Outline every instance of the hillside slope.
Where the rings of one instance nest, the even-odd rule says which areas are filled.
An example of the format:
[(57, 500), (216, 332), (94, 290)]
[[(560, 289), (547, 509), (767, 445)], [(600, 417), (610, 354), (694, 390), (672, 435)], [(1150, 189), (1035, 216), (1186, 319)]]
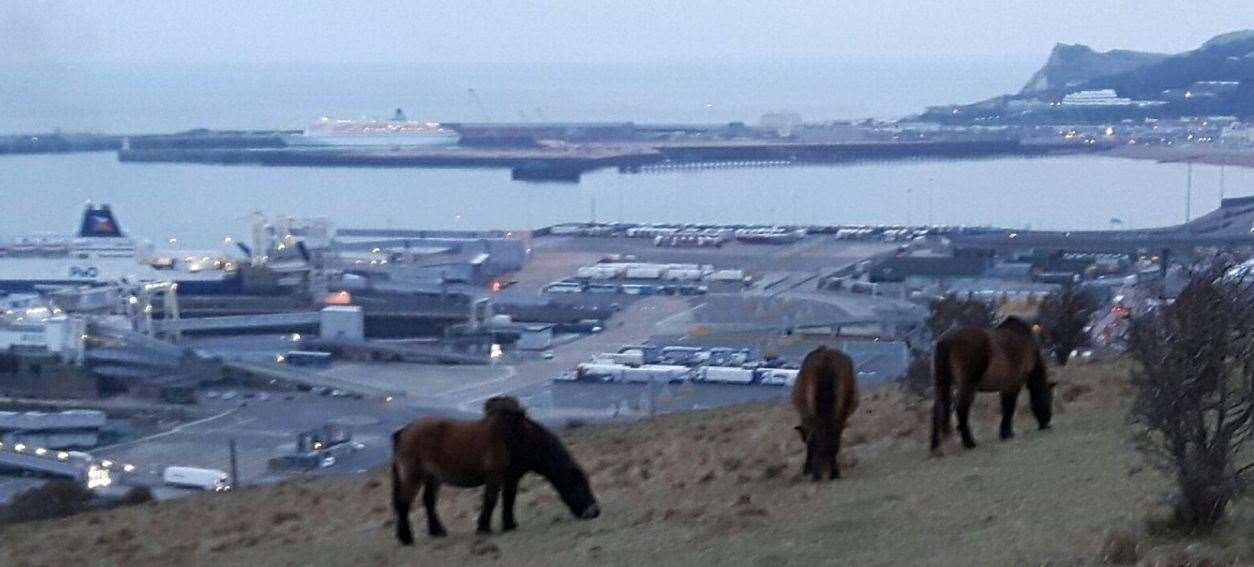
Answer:
[(1169, 55), (1125, 50), (1112, 50), (1098, 53), (1088, 46), (1079, 44), (1071, 45), (1061, 43), (1054, 46), (1045, 65), (1034, 74), (1018, 94), (1025, 95), (1062, 89), (1100, 77), (1131, 71), (1164, 60)]
[[(12, 526), (0, 533), (0, 564), (253, 565), (575, 565), (808, 565), (840, 562), (857, 565), (1006, 565), (1095, 563), (1109, 528), (1141, 526), (1147, 514), (1162, 511), (1159, 496), (1168, 486), (1160, 476), (1143, 468), (1129, 444), (1123, 412), (1123, 367), (1104, 365), (1070, 368), (1061, 372), (1055, 429), (1038, 433), (1023, 409), (1016, 439), (1001, 443), (995, 436), (994, 396), (982, 396), (976, 423), (977, 450), (963, 451), (951, 439), (944, 458), (927, 457), (925, 408), (903, 406), (893, 390), (869, 391), (846, 436), (845, 479), (818, 485), (798, 478), (802, 448), (793, 430), (794, 414), (785, 404), (760, 404), (670, 416), (631, 426), (579, 429), (566, 434), (574, 451), (589, 471), (605, 513), (597, 520), (573, 521), (548, 487), (531, 480), (519, 499), (519, 531), (484, 538), (472, 534), (479, 492), (445, 489), (440, 509), (453, 535), (434, 542), (420, 533), (416, 546), (402, 549), (393, 541), (388, 482), (384, 473), (309, 481), (90, 514), (63, 520)], [(1254, 515), (1247, 504), (1216, 541), (1232, 556), (1254, 557)]]
[(1197, 81), (1239, 81), (1243, 86), (1229, 97), (1235, 108), (1248, 112), (1251, 95), (1250, 81), (1254, 81), (1254, 32), (1246, 30), (1215, 37), (1196, 49), (1170, 56), (1159, 61), (1120, 72), (1093, 78), (1080, 84), (1076, 88), (1092, 89), (1109, 88), (1115, 89), (1121, 96), (1144, 99), (1158, 99), (1164, 89), (1187, 87)]

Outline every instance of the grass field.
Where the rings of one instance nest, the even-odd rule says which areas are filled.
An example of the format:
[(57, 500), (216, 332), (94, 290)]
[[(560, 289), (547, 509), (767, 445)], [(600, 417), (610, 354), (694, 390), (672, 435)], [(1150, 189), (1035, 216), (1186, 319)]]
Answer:
[[(1186, 565), (1208, 556), (1222, 564), (1254, 564), (1254, 503), (1242, 503), (1218, 533), (1205, 539), (1147, 533), (1146, 520), (1165, 513), (1166, 479), (1143, 464), (1131, 445), (1124, 415), (1126, 369), (1114, 363), (1061, 370), (1054, 429), (1038, 432), (1027, 411), (1021, 410), (1016, 439), (997, 441), (995, 395), (981, 398), (975, 432), (981, 446), (966, 452), (951, 438), (943, 458), (928, 457), (926, 408), (906, 405), (892, 388), (864, 392), (864, 401), (845, 436), (845, 479), (820, 485), (798, 478), (802, 454), (791, 409), (783, 404), (759, 404), (669, 416), (636, 425), (578, 429), (564, 434), (592, 477), (604, 514), (591, 522), (572, 520), (551, 489), (531, 479), (519, 499), (519, 531), (485, 537), (473, 535), (479, 492), (445, 488), (440, 509), (452, 536), (433, 541), (419, 528), (417, 545), (403, 549), (393, 540), (388, 478), (381, 472), (358, 476), (291, 482), (284, 485), (81, 515), (74, 518), (6, 527), (0, 537), (0, 564), (251, 565), (822, 565), (1085, 565), (1103, 562), (1103, 546), (1111, 530), (1127, 529), (1149, 565)], [(425, 526), (418, 505), (414, 526)]]

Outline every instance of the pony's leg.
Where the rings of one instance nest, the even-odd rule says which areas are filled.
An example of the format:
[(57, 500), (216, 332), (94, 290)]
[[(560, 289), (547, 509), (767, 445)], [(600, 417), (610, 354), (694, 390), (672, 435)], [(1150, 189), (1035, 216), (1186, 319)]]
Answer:
[(940, 452), (939, 449), (943, 437), (949, 433), (947, 428), (949, 419), (947, 407), (947, 403), (938, 398), (934, 401), (931, 432), (931, 441), (930, 448), (932, 453), (939, 456)]
[(970, 410), (974, 400), (975, 392), (974, 387), (963, 385), (960, 389), (957, 402), (958, 428), (961, 435), (964, 447), (968, 449), (973, 448), (977, 445), (971, 432), (969, 421)]
[(941, 439), (941, 418), (940, 413), (942, 410), (941, 400), (937, 399), (933, 403), (932, 420), (930, 436), (930, 449), (932, 453), (937, 453)]
[(1019, 386), (1000, 393), (1001, 401), (1002, 418), (1000, 426), (1000, 438), (1004, 440), (1012, 438), (1014, 434), (1013, 428), (1014, 416), (1017, 406), (1017, 400), (1020, 390)]
[(507, 477), (502, 487), (502, 495), (503, 499), (502, 503), (503, 531), (510, 531), (516, 529), (517, 525), (514, 514), (515, 502), (517, 494), (519, 479), (514, 476)]
[(829, 478), (833, 480), (841, 478), (838, 459), (841, 445), (841, 436), (843, 432), (842, 430), (838, 429), (835, 434), (835, 438), (833, 444), (833, 448), (830, 457), (829, 474)]
[(478, 519), (477, 528), (477, 532), (481, 534), (491, 534), (491, 518), (498, 500), (502, 484), (500, 480), (494, 475), (487, 480), (485, 484), (481, 514)]
[(820, 463), (815, 462), (815, 455), (817, 451), (818, 435), (811, 431), (809, 440), (807, 444), (807, 454), (805, 467), (806, 467), (813, 481), (817, 482), (821, 480), (821, 476)]
[(1033, 414), (1036, 419), (1041, 430), (1048, 429), (1052, 418), (1052, 395), (1046, 374), (1044, 362), (1039, 360), (1037, 365), (1030, 376), (1027, 384), (1029, 392), (1030, 406)]
[(428, 531), (431, 536), (436, 537), (442, 537), (447, 535), (447, 531), (443, 526), (438, 517), (436, 507), (437, 498), (440, 485), (439, 481), (433, 477), (427, 477), (423, 490), (423, 503), (426, 511), (428, 523)]
[(802, 476), (809, 475), (812, 464), (812, 453), (810, 449), (810, 445), (805, 431), (800, 425), (794, 428), (799, 434), (803, 442), (806, 446), (806, 452), (802, 470)]
[(412, 545), (414, 540), (409, 517), (409, 513), (419, 485), (411, 475), (403, 475), (394, 462), (392, 469), (392, 496), (393, 506), (396, 517), (396, 536), (401, 545)]

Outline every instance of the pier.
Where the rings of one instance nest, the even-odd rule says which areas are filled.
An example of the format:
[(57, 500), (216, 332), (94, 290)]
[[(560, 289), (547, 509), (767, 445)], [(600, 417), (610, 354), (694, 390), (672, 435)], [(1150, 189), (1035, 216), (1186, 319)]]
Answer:
[(879, 142), (816, 144), (763, 141), (732, 141), (703, 144), (646, 143), (520, 148), (516, 147), (500, 148), (479, 147), (363, 149), (327, 148), (236, 148), (130, 147), (117, 151), (121, 162), (162, 162), (289, 167), (395, 167), (418, 168), (486, 168), (509, 169), (513, 178), (519, 180), (578, 181), (583, 173), (614, 167), (621, 173), (677, 169), (731, 167), (772, 167), (797, 164), (836, 164), (853, 162), (913, 159), (970, 159), (1003, 156), (1036, 156), (1048, 154), (1103, 151), (1110, 148), (1103, 145), (1028, 144), (1015, 140), (983, 141)]

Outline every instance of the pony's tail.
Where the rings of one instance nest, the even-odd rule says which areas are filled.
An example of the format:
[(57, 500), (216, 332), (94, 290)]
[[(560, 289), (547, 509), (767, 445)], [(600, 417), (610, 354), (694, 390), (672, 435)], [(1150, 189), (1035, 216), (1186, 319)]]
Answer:
[(934, 399), (931, 438), (931, 451), (936, 452), (939, 448), (942, 435), (950, 434), (950, 416), (952, 405), (952, 394), (954, 379), (950, 362), (950, 343), (945, 340), (941, 340), (936, 343), (933, 359)]
[(398, 452), (402, 433), (404, 428), (395, 430), (391, 436), (392, 442), (392, 464), (391, 468), (392, 490), (394, 506), (400, 507), (402, 502), (402, 494), (403, 490), (402, 481), (402, 476), (399, 467), (399, 461)]
[(401, 436), (404, 428), (395, 431), (392, 435), (393, 461), (391, 467), (392, 491), (392, 499), (393, 509), (396, 516), (396, 536), (401, 545), (411, 545), (414, 541), (409, 519), (409, 510), (411, 505), (415, 487), (406, 485), (400, 469), (401, 465), (398, 459), (398, 452)]
[(815, 416), (823, 423), (828, 423), (832, 418), (835, 411), (836, 401), (836, 390), (837, 370), (832, 363), (834, 358), (828, 352), (822, 361), (823, 368), (815, 375)]

